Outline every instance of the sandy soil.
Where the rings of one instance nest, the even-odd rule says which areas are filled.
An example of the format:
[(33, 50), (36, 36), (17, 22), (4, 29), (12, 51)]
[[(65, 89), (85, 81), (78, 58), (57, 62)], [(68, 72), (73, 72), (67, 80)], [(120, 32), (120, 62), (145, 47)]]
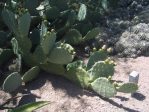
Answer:
[[(104, 99), (99, 96), (91, 91), (84, 90), (67, 80), (61, 77), (45, 73), (40, 75), (40, 77), (34, 81), (26, 85), (25, 90), (20, 91), (21, 94), (27, 94), (31, 93), (31, 95), (27, 96), (25, 96), (17, 101), (18, 102), (13, 102), (14, 105), (18, 105), (17, 104), (21, 105), (28, 102), (39, 101), (39, 100), (50, 101), (51, 103), (50, 105), (46, 106), (39, 110), (36, 111), (39, 112), (149, 112), (149, 73), (149, 58), (147, 57), (138, 57), (140, 58), (133, 59), (129, 58), (125, 59), (123, 58), (119, 59), (115, 59), (117, 63), (116, 69), (115, 72), (114, 79), (125, 81), (127, 82), (128, 80), (128, 74), (134, 70), (139, 72), (140, 73), (139, 86), (139, 90), (135, 93), (133, 97), (130, 94), (126, 94), (118, 93), (116, 97), (109, 99)], [(5, 93), (4, 95), (3, 92), (0, 92), (0, 102), (1, 102), (7, 98)]]

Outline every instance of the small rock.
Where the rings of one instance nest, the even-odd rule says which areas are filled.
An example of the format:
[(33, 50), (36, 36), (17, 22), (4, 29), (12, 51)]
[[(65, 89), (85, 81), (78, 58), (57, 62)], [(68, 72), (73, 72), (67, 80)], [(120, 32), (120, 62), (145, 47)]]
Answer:
[(137, 85), (139, 78), (139, 73), (135, 71), (134, 71), (130, 73), (129, 76), (129, 82), (136, 83)]

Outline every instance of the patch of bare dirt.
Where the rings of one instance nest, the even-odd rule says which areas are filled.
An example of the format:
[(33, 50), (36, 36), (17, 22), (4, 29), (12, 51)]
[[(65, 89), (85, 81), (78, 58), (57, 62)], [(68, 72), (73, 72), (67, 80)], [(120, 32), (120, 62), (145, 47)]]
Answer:
[[(117, 63), (114, 78), (115, 79), (127, 82), (129, 73), (133, 71), (134, 70), (139, 72), (140, 73), (139, 86), (139, 90), (135, 93), (133, 97), (129, 94), (126, 94), (118, 93), (116, 97), (109, 99), (104, 99), (99, 96), (91, 91), (84, 90), (67, 80), (61, 77), (54, 75), (46, 74), (41, 74), (39, 78), (36, 80), (26, 85), (25, 89), (20, 92), (21, 94), (25, 94), (32, 93), (31, 95), (23, 97), (24, 98), (19, 99), (17, 105), (18, 103), (21, 105), (30, 102), (42, 100), (46, 101), (50, 101), (51, 103), (50, 105), (46, 106), (39, 110), (36, 111), (39, 112), (149, 112), (149, 61), (149, 57), (140, 57), (135, 59), (129, 58), (123, 59), (125, 58), (116, 58), (115, 60)], [(2, 96), (2, 92), (0, 92), (1, 93), (0, 97), (0, 101), (3, 100)]]

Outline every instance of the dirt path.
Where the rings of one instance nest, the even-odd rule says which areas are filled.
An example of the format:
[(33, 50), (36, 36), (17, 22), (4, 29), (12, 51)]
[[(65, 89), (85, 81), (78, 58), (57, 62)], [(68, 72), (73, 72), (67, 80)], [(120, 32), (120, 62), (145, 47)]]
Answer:
[[(133, 98), (130, 94), (124, 94), (120, 93), (114, 98), (108, 100), (104, 100), (97, 95), (97, 94), (83, 90), (70, 82), (67, 80), (61, 77), (48, 74), (43, 74), (36, 80), (27, 85), (26, 84), (27, 90), (22, 92), (24, 93), (31, 93), (29, 92), (36, 94), (37, 96), (33, 95), (27, 96), (21, 99), (19, 103), (23, 104), (27, 102), (31, 102), (37, 100), (42, 100), (51, 101), (51, 104), (36, 112), (149, 112), (149, 62), (149, 58), (145, 57), (140, 57), (136, 59), (118, 59), (116, 60), (117, 64), (114, 78), (124, 81), (128, 81), (128, 75), (131, 71), (135, 70), (139, 72), (140, 74), (139, 85), (139, 89)], [(38, 96), (42, 97), (40, 98), (36, 97)]]

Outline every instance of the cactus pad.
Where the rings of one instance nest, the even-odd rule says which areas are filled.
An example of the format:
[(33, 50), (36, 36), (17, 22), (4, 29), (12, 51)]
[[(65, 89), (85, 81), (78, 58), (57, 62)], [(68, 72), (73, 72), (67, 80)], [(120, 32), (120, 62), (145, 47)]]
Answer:
[(18, 18), (18, 28), (20, 35), (19, 36), (23, 37), (27, 37), (28, 35), (29, 30), (31, 21), (31, 17), (29, 13), (30, 12), (28, 12), (24, 13), (21, 17)]
[(103, 50), (99, 51), (97, 51), (92, 54), (89, 59), (87, 64), (87, 68), (88, 70), (98, 61), (102, 61), (106, 59), (108, 57), (107, 52), (106, 52)]
[(68, 70), (66, 75), (64, 76), (67, 78), (70, 80), (71, 80), (77, 84), (78, 85), (79, 85), (84, 88), (88, 88), (89, 86), (89, 76), (87, 72), (85, 72), (87, 71), (80, 67), (76, 68), (77, 67), (70, 67), (69, 70)]
[(107, 78), (99, 78), (97, 79), (93, 82), (91, 84), (92, 89), (97, 93), (102, 96), (108, 98), (115, 96), (116, 92), (115, 87), (114, 88), (113, 84), (110, 83)]
[(52, 50), (48, 58), (48, 61), (52, 63), (59, 64), (67, 64), (71, 62), (72, 62), (72, 61), (74, 58), (74, 53), (75, 53), (73, 48), (68, 44), (65, 44), (61, 43), (63, 44), (57, 43), (56, 45)]
[(92, 81), (100, 77), (106, 77), (113, 76), (114, 72), (114, 65), (109, 63), (105, 63), (104, 61), (99, 61), (97, 62), (93, 65), (93, 66), (88, 72), (90, 75), (90, 77)]
[(87, 33), (83, 39), (83, 41), (87, 41), (91, 39), (95, 39), (93, 38), (97, 37), (100, 32), (100, 28), (96, 27), (98, 28), (95, 28), (91, 30)]
[(79, 21), (83, 21), (86, 17), (87, 13), (87, 8), (85, 4), (81, 4), (79, 10), (78, 15), (78, 19)]
[(82, 36), (78, 30), (74, 29), (70, 29), (66, 34), (64, 37), (64, 40), (68, 43), (73, 45), (78, 44), (82, 41)]
[(134, 83), (125, 83), (121, 85), (117, 88), (118, 93), (119, 92), (128, 93), (133, 93), (137, 91), (138, 89), (138, 85)]
[(47, 32), (45, 36), (43, 38), (42, 36), (41, 42), (41, 46), (45, 55), (48, 55), (49, 53), (53, 47), (55, 43), (56, 37), (56, 33), (54, 32)]
[(8, 10), (3, 10), (2, 12), (2, 16), (5, 23), (10, 29), (10, 30), (16, 34), (17, 34), (17, 28), (16, 30), (17, 26), (17, 21), (15, 19), (15, 14), (12, 12)]
[(15, 72), (11, 74), (5, 79), (5, 80), (2, 87), (3, 87), (3, 90), (7, 92), (12, 92), (18, 88), (20, 85), (21, 87), (22, 82), (21, 77), (19, 74), (20, 73)]
[(34, 66), (36, 67), (33, 67), (26, 72), (23, 76), (22, 78), (23, 82), (26, 82), (24, 83), (31, 81), (37, 77), (40, 71), (40, 68), (38, 66)]

